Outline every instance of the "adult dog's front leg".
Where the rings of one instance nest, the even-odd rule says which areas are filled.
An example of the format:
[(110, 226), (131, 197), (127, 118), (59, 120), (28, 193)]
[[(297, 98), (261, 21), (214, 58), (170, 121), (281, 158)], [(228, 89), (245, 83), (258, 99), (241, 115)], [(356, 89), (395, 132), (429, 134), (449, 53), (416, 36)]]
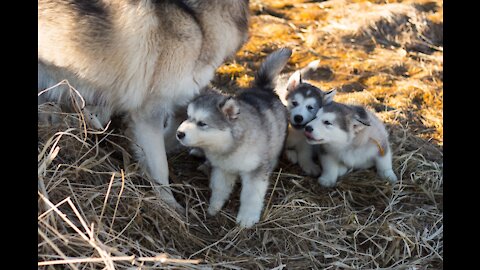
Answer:
[(176, 201), (169, 186), (169, 175), (164, 136), (166, 131), (164, 125), (166, 116), (160, 116), (147, 119), (137, 116), (132, 117), (131, 129), (134, 141), (140, 149), (138, 149), (137, 157), (142, 165), (148, 172), (155, 182), (161, 185), (157, 189), (160, 195), (160, 198), (169, 205), (180, 211), (184, 210), (182, 206)]

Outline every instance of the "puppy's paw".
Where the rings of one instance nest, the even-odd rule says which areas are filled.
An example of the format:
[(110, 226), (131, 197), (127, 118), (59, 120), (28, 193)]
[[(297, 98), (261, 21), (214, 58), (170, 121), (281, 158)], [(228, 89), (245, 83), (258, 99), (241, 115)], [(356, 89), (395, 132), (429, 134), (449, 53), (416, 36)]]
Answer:
[(177, 202), (175, 198), (173, 196), (172, 191), (158, 186), (157, 186), (153, 188), (155, 189), (154, 190), (157, 194), (158, 198), (159, 198), (165, 203), (173, 209), (179, 213), (183, 215), (185, 212), (185, 208)]
[(321, 170), (321, 168), (317, 165), (313, 163), (303, 163), (305, 164), (300, 163), (300, 166), (305, 173), (311, 176), (317, 176), (320, 174)]
[(87, 122), (88, 123), (94, 128), (100, 130), (104, 129), (104, 128), (98, 117), (94, 114), (88, 111), (89, 110), (84, 110), (84, 115)]
[(222, 208), (214, 205), (210, 205), (207, 210), (208, 215), (213, 216), (215, 216), (220, 210)]
[(298, 158), (297, 153), (295, 150), (286, 150), (285, 153), (287, 158), (292, 164), (296, 164), (298, 162)]
[(339, 177), (344, 175), (350, 171), (347, 167), (343, 166), (339, 166), (338, 171), (338, 175)]
[(189, 155), (199, 158), (204, 158), (205, 156), (204, 151), (199, 148), (193, 148), (189, 151)]
[(110, 121), (110, 114), (106, 109), (99, 106), (88, 106), (88, 105), (83, 108), (83, 112), (86, 122), (90, 124), (93, 128), (98, 129), (100, 130), (105, 128), (106, 124)]
[(389, 182), (393, 184), (394, 183), (398, 181), (398, 179), (393, 170), (385, 170), (383, 171), (379, 171), (378, 173), (380, 177), (384, 179), (389, 181)]
[(241, 227), (245, 228), (249, 228), (253, 226), (255, 224), (259, 222), (260, 217), (260, 213), (259, 213), (252, 211), (241, 211), (237, 216), (236, 221), (239, 225)]
[(204, 175), (209, 176), (210, 176), (211, 166), (210, 162), (206, 161), (205, 162), (198, 166), (197, 169), (199, 171), (203, 173)]
[(318, 179), (319, 184), (324, 187), (332, 187), (336, 186), (337, 179), (335, 178), (331, 178), (323, 176), (320, 176)]

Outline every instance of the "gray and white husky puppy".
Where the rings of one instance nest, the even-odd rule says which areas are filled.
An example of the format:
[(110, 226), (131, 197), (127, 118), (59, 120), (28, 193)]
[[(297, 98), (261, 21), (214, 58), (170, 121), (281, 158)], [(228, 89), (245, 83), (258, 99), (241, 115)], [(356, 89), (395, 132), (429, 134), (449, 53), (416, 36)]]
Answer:
[[(96, 1), (74, 0), (38, 0), (38, 92), (48, 88), (65, 79), (81, 94), (91, 112), (86, 116), (101, 127), (115, 114), (127, 115), (127, 120), (134, 144), (141, 150), (137, 157), (152, 179), (163, 186), (169, 186), (165, 137), (175, 138), (176, 127), (172, 127), (174, 111), (180, 107), (185, 106), (210, 82), (216, 69), (227, 58), (233, 56), (248, 38), (249, 0), (100, 0)], [(50, 101), (68, 103), (69, 87), (60, 86), (39, 96), (39, 103)], [(179, 207), (170, 189), (162, 189), (160, 196), (169, 204)]]
[(397, 177), (392, 169), (392, 154), (388, 138), (388, 134), (383, 123), (376, 117), (374, 113), (360, 106), (343, 104), (331, 101), (318, 110), (316, 118), (305, 126), (305, 135), (309, 144), (316, 145), (321, 145), (320, 162), (323, 170), (318, 180), (321, 185), (327, 187), (332, 187), (336, 185), (337, 178), (354, 169), (366, 169), (375, 166), (379, 176), (393, 183), (397, 182)]
[(291, 54), (291, 49), (283, 48), (271, 53), (262, 64), (255, 77), (253, 88), (243, 89), (235, 95), (227, 95), (212, 91), (196, 98), (189, 104), (187, 109), (188, 119), (181, 124), (177, 132), (177, 138), (184, 146), (201, 148), (212, 167), (210, 182), (211, 194), (208, 214), (215, 215), (221, 209), (231, 193), (237, 178), (241, 177), (242, 187), (240, 198), (240, 206), (236, 221), (243, 227), (250, 227), (259, 221), (270, 176), (277, 164), (285, 141), (287, 128), (287, 111), (274, 90), (276, 78), (287, 62)]
[(316, 70), (320, 60), (311, 61), (306, 67), (296, 71), (289, 77), (287, 82), (278, 85), (276, 90), (283, 99), (282, 99), (288, 110), (289, 118), (289, 123), (288, 134), (286, 142), (285, 152), (288, 160), (293, 163), (298, 163), (304, 172), (310, 175), (318, 176), (321, 170), (319, 166), (314, 161), (316, 154), (315, 146), (308, 144), (304, 135), (304, 126), (313, 119), (319, 109), (325, 103), (331, 101), (336, 93), (336, 90), (325, 92), (319, 88), (304, 81), (303, 79)]

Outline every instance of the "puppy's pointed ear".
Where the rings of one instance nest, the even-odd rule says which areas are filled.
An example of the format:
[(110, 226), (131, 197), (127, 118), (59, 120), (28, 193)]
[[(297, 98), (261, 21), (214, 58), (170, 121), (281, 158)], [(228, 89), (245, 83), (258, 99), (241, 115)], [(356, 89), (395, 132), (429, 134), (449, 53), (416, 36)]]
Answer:
[(227, 97), (226, 99), (219, 104), (219, 108), (224, 115), (230, 120), (233, 120), (237, 118), (239, 114), (239, 107), (237, 101), (232, 97)]
[(301, 72), (298, 70), (297, 70), (290, 76), (287, 85), (287, 91), (290, 92), (295, 89), (298, 85), (302, 83)]
[(353, 119), (353, 126), (355, 133), (357, 133), (366, 127), (371, 125), (369, 116), (367, 112), (364, 107), (358, 106), (351, 106), (354, 112)]
[(323, 101), (324, 105), (329, 103), (333, 102), (333, 97), (336, 95), (337, 91), (338, 90), (334, 89), (332, 90), (331, 90), (327, 92), (325, 92), (323, 99)]

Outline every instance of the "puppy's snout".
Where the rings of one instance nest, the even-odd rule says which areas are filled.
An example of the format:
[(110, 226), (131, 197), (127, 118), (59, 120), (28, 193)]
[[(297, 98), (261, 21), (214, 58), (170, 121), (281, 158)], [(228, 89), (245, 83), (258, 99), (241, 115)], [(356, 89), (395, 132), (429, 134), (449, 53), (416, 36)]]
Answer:
[(179, 140), (183, 139), (185, 137), (185, 133), (181, 131), (177, 131), (176, 135)]
[(305, 128), (305, 131), (308, 132), (312, 132), (313, 130), (314, 129), (310, 126), (308, 124)]
[(301, 123), (303, 121), (303, 117), (300, 115), (295, 115), (294, 118), (295, 123)]

